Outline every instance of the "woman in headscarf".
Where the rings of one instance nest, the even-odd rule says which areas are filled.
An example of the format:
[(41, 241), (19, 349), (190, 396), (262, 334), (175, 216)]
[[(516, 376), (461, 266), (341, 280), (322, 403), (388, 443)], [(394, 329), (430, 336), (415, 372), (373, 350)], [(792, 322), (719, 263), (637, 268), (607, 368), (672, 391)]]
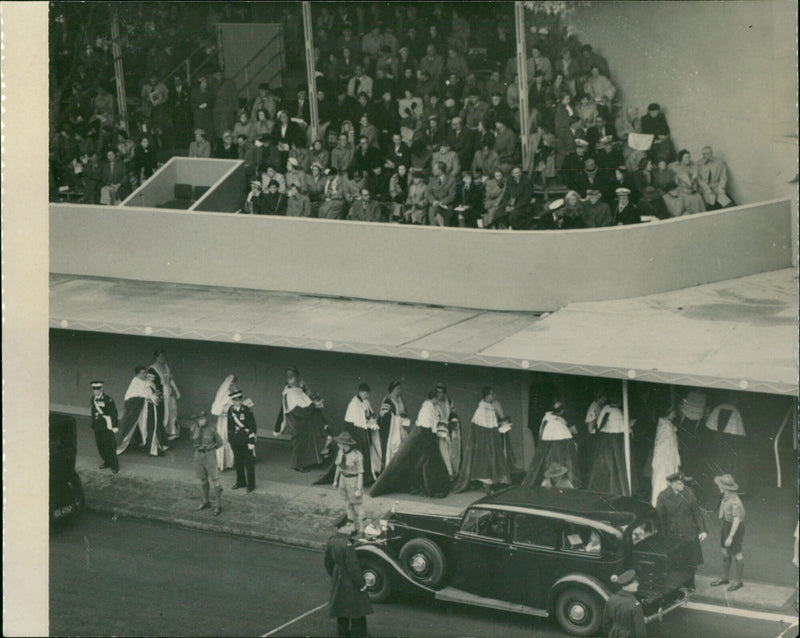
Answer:
[(508, 433), (510, 429), (510, 420), (506, 418), (492, 388), (487, 386), (483, 388), (481, 400), (473, 416), (464, 450), (464, 459), (455, 489), (456, 492), (466, 491), (474, 480), (482, 483), (485, 491), (490, 492), (498, 486), (511, 484), (511, 472), (515, 464)]
[(234, 460), (233, 451), (228, 440), (228, 429), (227, 416), (228, 410), (232, 403), (229, 397), (230, 393), (239, 389), (238, 384), (238, 378), (234, 375), (230, 373), (225, 379), (218, 390), (211, 408), (211, 414), (217, 417), (217, 431), (224, 445), (216, 450), (217, 466), (220, 472), (234, 467)]
[(565, 478), (570, 482), (573, 487), (580, 487), (580, 481), (577, 451), (577, 446), (572, 434), (577, 434), (577, 427), (569, 426), (564, 418), (564, 405), (559, 401), (555, 401), (551, 410), (546, 412), (539, 429), (539, 441), (527, 473), (522, 483), (523, 487), (541, 486), (546, 478), (546, 474), (551, 465), (555, 464), (567, 469)]

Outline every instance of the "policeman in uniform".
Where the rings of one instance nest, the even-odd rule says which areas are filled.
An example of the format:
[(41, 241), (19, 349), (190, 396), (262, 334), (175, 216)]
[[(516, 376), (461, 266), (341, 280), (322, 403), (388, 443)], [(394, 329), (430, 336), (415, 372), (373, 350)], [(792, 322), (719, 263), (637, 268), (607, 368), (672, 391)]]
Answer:
[(628, 570), (617, 576), (612, 576), (612, 581), (621, 586), (621, 590), (611, 595), (606, 602), (603, 614), (603, 631), (607, 633), (608, 638), (647, 638), (644, 615), (641, 605), (635, 596), (639, 586), (634, 570)]
[(256, 432), (256, 423), (252, 412), (249, 407), (243, 404), (242, 400), (243, 392), (239, 390), (234, 390), (229, 393), (232, 404), (228, 411), (228, 439), (234, 453), (234, 465), (236, 473), (236, 482), (232, 489), (238, 489), (246, 486), (248, 494), (255, 489), (255, 478), (254, 467)]
[(697, 500), (693, 492), (685, 486), (686, 478), (682, 472), (675, 472), (667, 477), (668, 486), (657, 496), (656, 508), (661, 522), (661, 528), (666, 536), (683, 540), (692, 541), (692, 550), (691, 563), (693, 568), (691, 586), (694, 590), (694, 568), (703, 564), (702, 549), (700, 543), (707, 537), (707, 533)]
[(364, 468), (363, 455), (356, 447), (356, 441), (349, 432), (343, 432), (336, 439), (339, 449), (335, 463), (336, 469), (332, 487), (338, 488), (345, 502), (348, 521), (356, 524), (359, 533), (363, 533), (364, 527), (364, 513), (362, 504), (363, 492), (363, 480)]
[(223, 446), (223, 442), (215, 425), (208, 424), (206, 411), (201, 411), (191, 429), (191, 440), (195, 450), (194, 457), (194, 465), (197, 478), (201, 481), (201, 485), (203, 496), (203, 502), (195, 509), (198, 511), (210, 508), (210, 487), (213, 491), (215, 501), (214, 516), (218, 516), (221, 512), (221, 495), (222, 489), (219, 477), (216, 460), (216, 450)]
[(366, 616), (374, 612), (366, 590), (367, 586), (352, 543), (354, 528), (352, 521), (345, 521), (339, 528), (338, 532), (328, 540), (325, 551), (324, 562), (326, 570), (331, 577), (331, 589), (329, 603), (329, 615), (337, 619), (337, 636), (367, 636)]
[(103, 392), (104, 382), (98, 380), (91, 383), (93, 394), (91, 404), (91, 426), (94, 432), (98, 451), (103, 461), (100, 467), (101, 469), (110, 468), (115, 475), (119, 470), (118, 458), (116, 451), (116, 442), (114, 434), (118, 431), (118, 414), (116, 406), (112, 398)]

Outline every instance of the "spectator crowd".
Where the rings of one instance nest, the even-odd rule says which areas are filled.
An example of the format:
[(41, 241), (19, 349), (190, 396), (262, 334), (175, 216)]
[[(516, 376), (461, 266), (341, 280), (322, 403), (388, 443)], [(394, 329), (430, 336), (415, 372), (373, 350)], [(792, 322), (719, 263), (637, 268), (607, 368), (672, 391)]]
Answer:
[[(623, 107), (607, 61), (567, 25), (531, 26), (527, 32), (527, 75), (530, 131), (525, 159), (521, 151), (518, 72), (512, 16), (461, 3), (322, 3), (313, 7), (315, 82), (320, 127), (312, 138), (309, 87), (301, 84), (291, 92), (262, 83), (251, 100), (242, 99), (235, 83), (219, 65), (210, 28), (216, 21), (248, 19), (244, 6), (184, 8), (183, 3), (165, 3), (158, 9), (139, 7), (122, 24), (123, 57), (139, 56), (125, 69), (135, 68), (136, 90), (126, 127), (122, 126), (108, 80), (113, 78), (110, 41), (81, 27), (86, 45), (68, 38), (70, 18), (58, 13), (51, 24), (52, 95), (51, 181), (53, 193), (70, 193), (86, 203), (117, 204), (171, 155), (243, 159), (249, 178), (249, 192), (242, 194), (242, 213), (459, 227), (530, 229), (603, 227), (663, 219), (735, 205), (727, 192), (727, 168), (707, 145), (696, 163), (688, 150), (676, 151), (667, 119), (659, 104), (651, 103), (641, 117), (636, 107)], [(287, 61), (303, 59), (303, 34), (299, 3), (275, 3), (273, 21), (281, 21)], [(180, 61), (194, 57), (195, 72), (189, 83)]]

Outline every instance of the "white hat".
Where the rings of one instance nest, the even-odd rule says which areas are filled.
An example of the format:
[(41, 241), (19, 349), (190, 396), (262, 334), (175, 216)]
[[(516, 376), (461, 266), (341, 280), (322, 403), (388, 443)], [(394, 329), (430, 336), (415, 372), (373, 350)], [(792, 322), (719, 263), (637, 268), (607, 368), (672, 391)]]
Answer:
[(587, 147), (589, 146), (589, 142), (581, 138), (577, 138), (574, 142), (576, 146), (583, 147)]
[(299, 165), (299, 163), (297, 159), (293, 157), (289, 157), (291, 158), (288, 158), (288, 164), (294, 167), (298, 167)]
[(550, 211), (554, 211), (559, 209), (563, 207), (565, 203), (563, 199), (558, 199), (553, 201), (548, 204), (548, 208)]
[(617, 188), (615, 192), (617, 196), (621, 196), (625, 195), (628, 196), (631, 194), (631, 190), (627, 188), (621, 187)]

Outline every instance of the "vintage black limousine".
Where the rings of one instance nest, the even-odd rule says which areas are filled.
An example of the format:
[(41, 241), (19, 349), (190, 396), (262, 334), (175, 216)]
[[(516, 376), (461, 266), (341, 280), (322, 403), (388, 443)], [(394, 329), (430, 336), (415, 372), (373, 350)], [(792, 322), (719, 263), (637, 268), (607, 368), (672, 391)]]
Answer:
[(476, 501), (457, 517), (392, 512), (355, 545), (373, 603), (386, 600), (396, 588), (411, 589), (440, 600), (505, 610), (541, 617), (553, 616), (569, 635), (592, 636), (599, 634), (604, 603), (614, 588), (614, 577), (631, 567), (637, 571), (640, 586), (638, 596), (649, 620), (686, 602), (694, 571), (688, 562), (689, 543), (665, 537), (659, 533), (656, 512), (649, 504), (630, 498), (579, 490), (513, 487)]
[(76, 421), (72, 416), (51, 412), (49, 418), (49, 516), (51, 524), (59, 527), (74, 520), (80, 513), (84, 505), (84, 492), (80, 478), (75, 469), (77, 449), (77, 432)]

